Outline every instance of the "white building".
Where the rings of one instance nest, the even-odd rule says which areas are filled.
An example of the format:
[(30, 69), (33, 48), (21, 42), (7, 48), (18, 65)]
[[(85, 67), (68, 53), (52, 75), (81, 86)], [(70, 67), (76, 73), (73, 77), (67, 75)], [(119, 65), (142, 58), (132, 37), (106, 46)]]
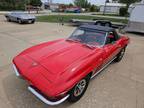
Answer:
[(58, 8), (58, 5), (57, 4), (53, 4), (53, 0), (41, 0), (42, 4), (41, 8), (44, 10), (47, 9), (54, 10)]
[(59, 4), (57, 3), (51, 3), (53, 4), (49, 4), (49, 9), (52, 11), (58, 11), (59, 9)]
[(48, 2), (44, 2), (42, 6), (43, 11), (44, 10), (48, 10), (55, 11), (59, 10), (60, 4), (56, 3)]
[(121, 8), (127, 6), (125, 4), (117, 3), (107, 3), (105, 7), (105, 4), (101, 5), (100, 8), (100, 12), (104, 12), (105, 9), (105, 13), (110, 13), (119, 14), (120, 7)]

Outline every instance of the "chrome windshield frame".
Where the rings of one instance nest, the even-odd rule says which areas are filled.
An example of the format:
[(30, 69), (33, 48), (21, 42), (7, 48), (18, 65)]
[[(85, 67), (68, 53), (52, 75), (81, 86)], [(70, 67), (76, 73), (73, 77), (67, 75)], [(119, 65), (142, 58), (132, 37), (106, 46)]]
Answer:
[[(99, 47), (100, 48), (104, 46), (105, 46), (108, 34), (109, 33), (105, 31), (105, 36), (104, 41), (102, 45), (95, 46), (95, 47)], [(73, 33), (74, 35), (75, 31), (79, 29), (79, 28), (75, 29), (74, 31), (70, 36), (70, 38), (69, 36), (66, 40), (71, 38), (72, 36), (73, 38)], [(89, 43), (85, 43), (81, 42), (83, 44), (87, 44)], [(93, 46), (95, 45), (90, 45), (90, 44), (88, 45)]]

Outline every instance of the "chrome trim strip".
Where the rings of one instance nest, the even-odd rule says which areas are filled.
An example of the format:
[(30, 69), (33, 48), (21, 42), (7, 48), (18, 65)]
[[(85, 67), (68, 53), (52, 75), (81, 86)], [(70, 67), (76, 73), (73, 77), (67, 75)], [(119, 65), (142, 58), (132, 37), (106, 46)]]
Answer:
[(109, 65), (116, 59), (116, 57), (109, 62), (97, 72), (93, 75), (92, 75), (91, 79), (92, 79), (96, 76), (102, 71)]
[(103, 47), (105, 45), (107, 40), (108, 35), (108, 31), (106, 34), (105, 41)]
[(69, 96), (69, 94), (65, 97), (58, 101), (54, 102), (52, 102), (48, 100), (35, 90), (31, 87), (29, 85), (28, 90), (31, 92), (38, 98), (46, 104), (53, 106), (56, 105), (60, 104), (66, 100)]
[(18, 71), (15, 65), (13, 63), (13, 68), (17, 77), (20, 77), (21, 76)]

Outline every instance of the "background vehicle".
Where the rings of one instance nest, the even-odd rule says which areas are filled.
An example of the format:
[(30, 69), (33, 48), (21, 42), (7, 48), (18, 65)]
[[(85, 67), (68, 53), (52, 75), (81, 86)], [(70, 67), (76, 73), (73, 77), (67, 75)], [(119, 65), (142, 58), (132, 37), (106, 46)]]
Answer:
[(113, 28), (93, 25), (84, 25), (76, 29), (71, 36), (67, 39), (62, 39), (44, 43), (30, 48), (24, 51), (17, 56), (13, 60), (13, 66), (17, 76), (22, 77), (29, 82), (30, 86), (28, 88), (32, 93), (45, 103), (51, 105), (57, 105), (64, 102), (67, 98), (69, 102), (75, 102), (79, 100), (84, 94), (88, 86), (90, 79), (94, 77), (109, 65), (112, 61), (119, 62), (123, 58), (126, 48), (129, 42), (129, 38), (125, 36), (120, 36)]
[(112, 22), (108, 20), (98, 20), (100, 19), (87, 20), (73, 19), (72, 18), (69, 22), (70, 24), (75, 26), (79, 26), (87, 24), (96, 25), (109, 27), (116, 28), (123, 28), (127, 25), (120, 23)]
[(66, 8), (65, 11), (67, 13), (81, 13), (81, 8), (77, 7), (69, 7), (71, 8)]
[(10, 13), (5, 15), (6, 18), (8, 22), (14, 21), (12, 22), (18, 22), (19, 24), (26, 23), (35, 23), (36, 17), (32, 15), (30, 15), (21, 11), (14, 11)]

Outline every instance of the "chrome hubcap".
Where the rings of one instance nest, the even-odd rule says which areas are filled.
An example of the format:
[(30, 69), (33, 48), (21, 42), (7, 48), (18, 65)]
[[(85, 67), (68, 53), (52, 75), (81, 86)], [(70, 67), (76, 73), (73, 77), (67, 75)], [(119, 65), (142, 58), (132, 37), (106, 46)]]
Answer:
[(32, 23), (32, 20), (28, 20), (28, 23)]
[(80, 81), (75, 87), (74, 91), (74, 95), (75, 97), (80, 96), (83, 92), (86, 86), (86, 80), (84, 79)]
[(124, 48), (121, 52), (120, 57), (121, 59), (124, 55), (125, 51)]
[(18, 20), (19, 23), (21, 23), (21, 20)]

